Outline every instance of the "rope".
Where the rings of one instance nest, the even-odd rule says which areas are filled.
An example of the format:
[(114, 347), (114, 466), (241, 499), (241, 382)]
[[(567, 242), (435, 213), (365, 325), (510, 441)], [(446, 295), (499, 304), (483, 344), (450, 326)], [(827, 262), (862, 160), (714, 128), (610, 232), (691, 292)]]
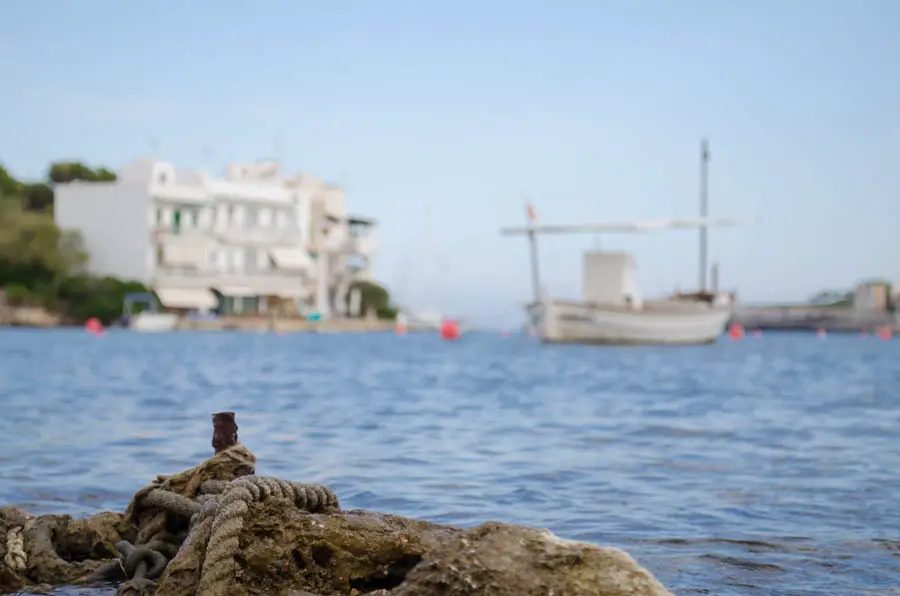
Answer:
[[(116, 592), (118, 596), (148, 596), (157, 591), (157, 581), (173, 596), (225, 595), (233, 591), (240, 541), (251, 504), (274, 500), (286, 501), (309, 514), (340, 510), (339, 498), (327, 487), (253, 475), (256, 458), (247, 448), (239, 444), (188, 470), (168, 476), (159, 476), (149, 485), (137, 491), (125, 512), (123, 521), (138, 530), (133, 542), (121, 540), (115, 545), (120, 557), (103, 565), (81, 579), (91, 582), (125, 580)], [(71, 563), (59, 555), (59, 532), (67, 531), (60, 516), (32, 517), (14, 508), (3, 508), (0, 513), (7, 531), (3, 561), (12, 572), (23, 577), (27, 570), (32, 581), (57, 581), (57, 573)]]
[(200, 507), (198, 503), (186, 497), (170, 491), (162, 489), (153, 489), (142, 496), (139, 502), (142, 507), (150, 507), (164, 510), (168, 512), (190, 518), (199, 511)]
[(24, 548), (23, 526), (17, 526), (9, 530), (7, 534), (6, 545), (6, 554), (4, 558), (4, 562), (13, 572), (20, 572), (26, 570), (27, 560), (27, 555)]
[(270, 498), (289, 499), (299, 508), (313, 513), (339, 507), (338, 497), (325, 486), (295, 483), (272, 477), (244, 476), (229, 483), (216, 506), (211, 505), (204, 508), (204, 515), (199, 519), (200, 523), (214, 515), (201, 572), (197, 594), (227, 594), (235, 572), (235, 557), (240, 551), (239, 535), (243, 529), (249, 503), (265, 501)]

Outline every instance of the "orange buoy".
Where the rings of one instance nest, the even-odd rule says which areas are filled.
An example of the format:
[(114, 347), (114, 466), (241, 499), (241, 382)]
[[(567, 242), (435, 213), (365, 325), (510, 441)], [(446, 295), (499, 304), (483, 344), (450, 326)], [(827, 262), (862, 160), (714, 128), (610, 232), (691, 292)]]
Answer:
[(825, 338), (827, 334), (824, 328), (819, 328), (817, 332), (817, 336), (820, 338)]
[(739, 324), (733, 324), (728, 331), (730, 338), (734, 340), (738, 340), (743, 339), (745, 335), (745, 331), (743, 326)]
[(103, 335), (103, 326), (101, 322), (95, 317), (91, 317), (86, 321), (85, 326), (86, 331), (95, 335)]
[(889, 327), (886, 326), (879, 329), (878, 334), (879, 339), (886, 341), (892, 339), (893, 335), (893, 330)]
[(461, 331), (459, 323), (456, 321), (451, 319), (443, 320), (440, 330), (441, 337), (445, 340), (455, 340), (459, 339), (461, 335)]

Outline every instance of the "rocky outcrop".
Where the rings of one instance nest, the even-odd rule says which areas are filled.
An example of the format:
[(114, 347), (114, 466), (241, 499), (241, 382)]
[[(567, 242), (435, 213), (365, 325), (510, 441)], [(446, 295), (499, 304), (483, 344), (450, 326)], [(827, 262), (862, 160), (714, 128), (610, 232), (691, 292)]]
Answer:
[[(118, 596), (219, 596), (362, 596), (664, 596), (670, 593), (629, 555), (617, 549), (561, 539), (544, 530), (493, 522), (469, 530), (370, 511), (342, 511), (337, 496), (326, 487), (254, 475), (256, 458), (244, 445), (219, 445), (215, 456), (193, 468), (170, 476), (161, 476), (135, 494), (125, 513), (105, 513), (80, 521), (64, 515), (32, 516), (15, 507), (0, 508), (0, 593), (45, 590), (55, 586), (104, 582), (118, 585)], [(236, 442), (236, 426), (228, 436)]]
[(116, 562), (118, 555), (115, 545), (120, 540), (134, 540), (136, 528), (127, 522), (121, 513), (105, 512), (87, 519), (73, 519), (67, 515), (46, 515), (34, 517), (15, 507), (0, 508), (0, 533), (4, 538), (0, 547), (0, 594), (20, 590), (26, 586), (55, 586), (86, 583), (90, 575), (106, 564)]
[[(280, 590), (304, 590), (321, 596), (360, 594), (397, 587), (428, 551), (465, 532), (461, 529), (391, 515), (364, 511), (352, 511), (329, 514), (309, 514), (298, 511), (292, 504), (282, 501), (250, 504), (244, 527), (239, 537), (240, 551), (230, 593), (236, 596), (251, 594), (278, 594)], [(166, 594), (193, 594), (195, 575), (170, 572), (160, 582), (159, 592)], [(191, 549), (191, 558), (198, 559), (203, 556), (202, 549)], [(186, 566), (195, 569), (199, 567), (196, 560)]]
[[(664, 587), (629, 555), (621, 550), (561, 539), (547, 531), (493, 522), (468, 530), (386, 514), (358, 510), (326, 514), (309, 514), (297, 510), (290, 502), (279, 500), (250, 504), (239, 540), (240, 552), (229, 593), (234, 596), (269, 594), (333, 596), (389, 594), (393, 596), (540, 596), (559, 593), (568, 596), (672, 596)], [(196, 594), (197, 573), (183, 574), (168, 572), (159, 583), (158, 594)], [(201, 568), (202, 549), (194, 549), (188, 567), (194, 570)]]
[(392, 596), (540, 596), (551, 594), (571, 596), (671, 596), (670, 592), (628, 554), (618, 549), (562, 539), (547, 531), (495, 522), (489, 522), (444, 543), (429, 552), (393, 592)]

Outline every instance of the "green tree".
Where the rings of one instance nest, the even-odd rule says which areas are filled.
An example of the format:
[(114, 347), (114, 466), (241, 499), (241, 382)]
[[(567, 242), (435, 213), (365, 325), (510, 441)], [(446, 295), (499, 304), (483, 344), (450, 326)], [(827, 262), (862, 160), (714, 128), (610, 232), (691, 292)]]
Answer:
[(365, 316), (365, 314), (371, 310), (375, 312), (378, 318), (392, 320), (396, 318), (398, 310), (392, 305), (389, 292), (382, 286), (376, 283), (368, 281), (356, 281), (350, 284), (346, 300), (349, 307), (350, 295), (356, 290), (360, 291), (361, 316)]
[(53, 207), (54, 201), (54, 191), (50, 186), (44, 183), (38, 183), (25, 185), (22, 192), (23, 198), (23, 207), (30, 211), (44, 212), (49, 210)]
[[(0, 261), (0, 284), (12, 305), (40, 305), (67, 316), (75, 322), (82, 322), (91, 317), (96, 317), (107, 324), (120, 315), (125, 294), (147, 290), (141, 283), (107, 277), (97, 278), (86, 274), (85, 269), (88, 257), (81, 234), (77, 231), (61, 230), (56, 224), (50, 209), (53, 198), (52, 187), (44, 183), (24, 184), (17, 180), (5, 169), (0, 166)], [(57, 165), (57, 179), (111, 180), (116, 176), (102, 168), (95, 171), (78, 163), (70, 165), (69, 174), (65, 174), (65, 167)]]
[(116, 181), (116, 174), (105, 168), (94, 169), (81, 162), (70, 162), (64, 161), (51, 164), (47, 176), (48, 180), (54, 183), (67, 183), (75, 180), (92, 181)]
[(12, 176), (6, 168), (0, 165), (0, 200), (12, 198), (18, 198), (21, 194), (21, 183)]

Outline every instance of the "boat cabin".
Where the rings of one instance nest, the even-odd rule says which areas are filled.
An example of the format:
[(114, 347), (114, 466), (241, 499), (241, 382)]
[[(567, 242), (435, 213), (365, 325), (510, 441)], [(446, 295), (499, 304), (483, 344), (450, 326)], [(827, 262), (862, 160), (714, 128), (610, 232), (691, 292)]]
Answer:
[(620, 306), (638, 310), (642, 309), (643, 301), (637, 282), (636, 273), (636, 263), (633, 255), (623, 252), (601, 251), (586, 251), (583, 258), (583, 294), (582, 298), (585, 303)]

